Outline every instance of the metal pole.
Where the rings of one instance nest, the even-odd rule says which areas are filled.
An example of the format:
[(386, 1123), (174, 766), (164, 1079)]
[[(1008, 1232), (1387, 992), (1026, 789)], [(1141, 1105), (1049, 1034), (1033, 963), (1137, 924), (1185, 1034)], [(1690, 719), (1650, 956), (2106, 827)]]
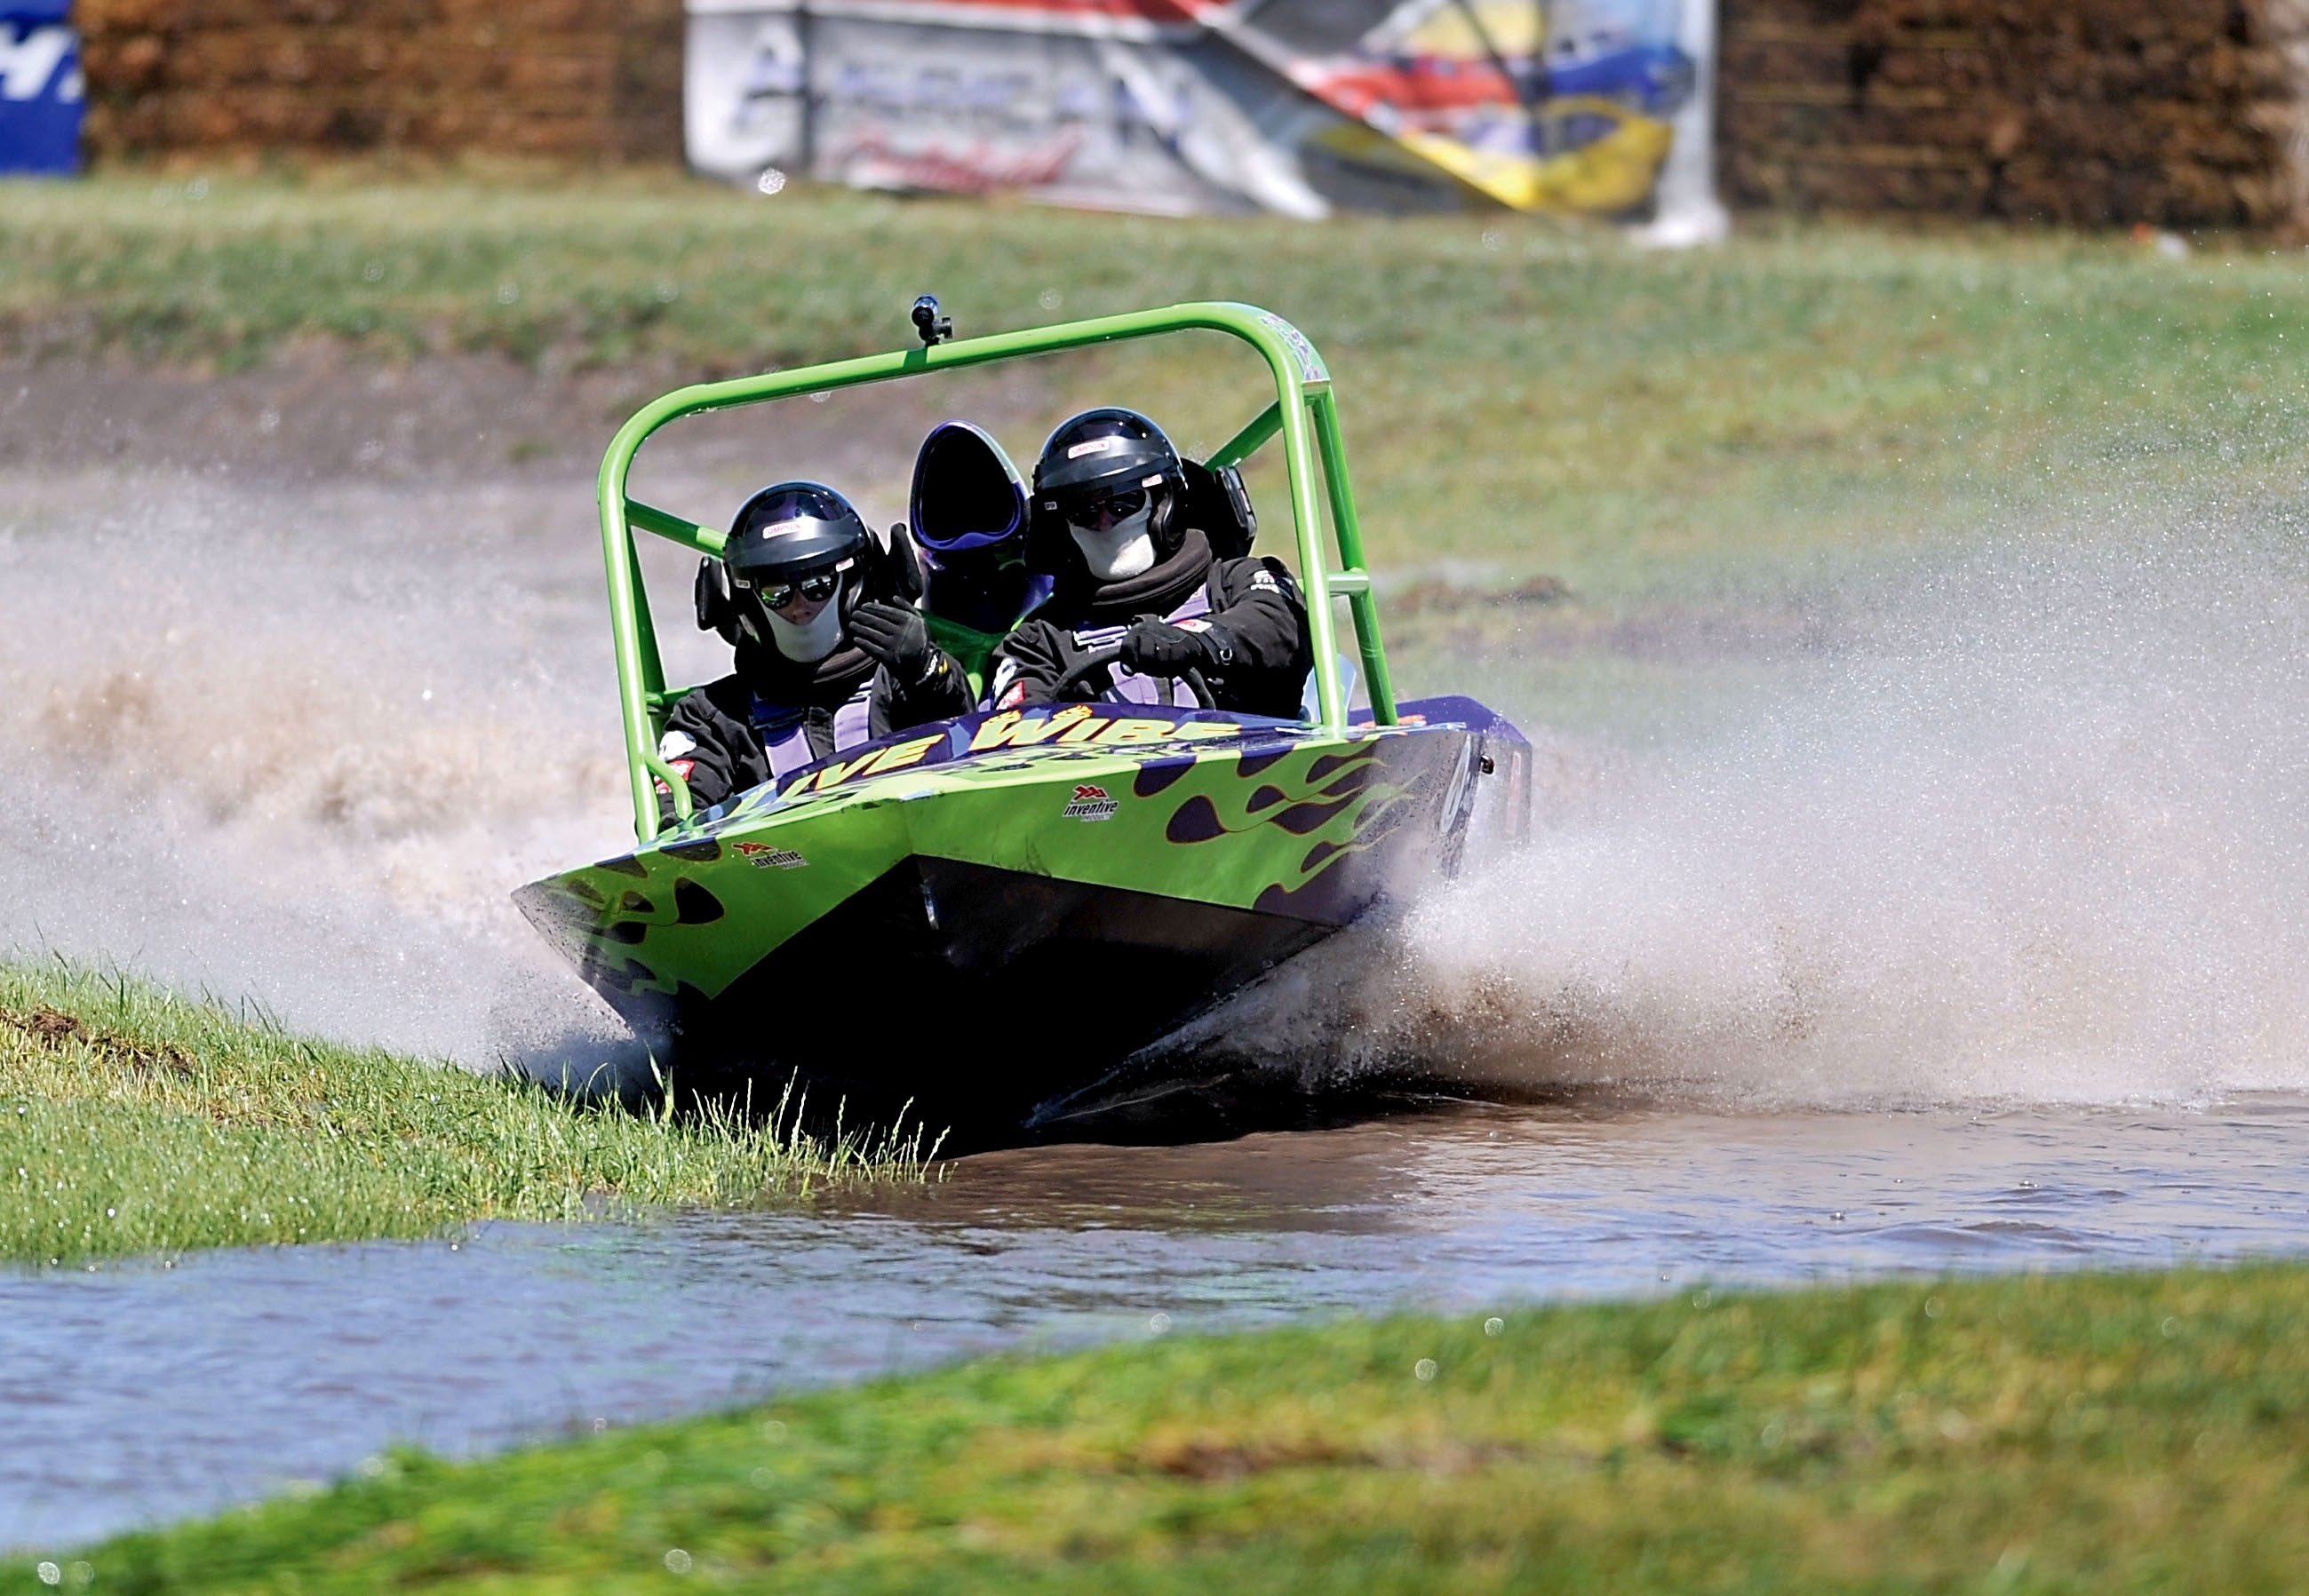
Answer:
[(1335, 396), (1327, 391), (1310, 399), (1330, 499), (1334, 529), (1340, 553), (1343, 574), (1362, 579), (1349, 590), (1348, 599), (1374, 723), (1381, 725), (1396, 724), (1397, 717), (1391, 677), (1380, 638), (1376, 601), (1370, 586), (1360, 532), (1360, 523), (1339, 430)]
[(815, 34), (812, 14), (806, 0), (802, 0), (796, 9), (798, 45), (800, 60), (800, 76), (799, 107), (799, 177), (815, 177), (816, 137)]

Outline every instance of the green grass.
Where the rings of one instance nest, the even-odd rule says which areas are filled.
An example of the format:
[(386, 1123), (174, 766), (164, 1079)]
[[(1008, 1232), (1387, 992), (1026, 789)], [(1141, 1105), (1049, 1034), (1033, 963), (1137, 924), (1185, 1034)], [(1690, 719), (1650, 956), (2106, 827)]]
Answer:
[[(377, 1459), (329, 1490), (80, 1552), (98, 1591), (620, 1591), (699, 1586), (801, 1592), (1925, 1592), (2299, 1591), (2309, 1566), (2309, 1268), (2289, 1265), (2162, 1274), (2028, 1277), (1754, 1296), (1689, 1293), (1661, 1301), (1447, 1319), (1410, 1317), (1122, 1347), (1046, 1361), (993, 1361), (722, 1415), (612, 1432), (463, 1466), (410, 1453)], [(30, 1557), (0, 1577), (35, 1589)]]
[[(1198, 297), (1246, 298), (1292, 315), (1332, 358), (1375, 556), (1394, 566), (1460, 558), (1500, 573), (1552, 570), (1590, 598), (1717, 582), (2037, 507), (2117, 480), (2291, 490), (2309, 461), (2309, 280), (2294, 257), (2235, 240), (2177, 263), (2112, 237), (1984, 229), (1925, 233), (1756, 222), (1723, 250), (1646, 255), (1610, 233), (1506, 216), (1410, 220), (1163, 220), (792, 188), (773, 200), (662, 174), (530, 184), (465, 177), (368, 181), (358, 171), (304, 180), (115, 174), (82, 185), (0, 185), (0, 347), (164, 361), (247, 364), (299, 336), (341, 340), (390, 358), (432, 350), (492, 349), (556, 368), (574, 363), (723, 374), (900, 345), (912, 295), (938, 290), (967, 334)], [(1206, 445), (1243, 418), (1256, 374), (1195, 342), (1088, 357), (1053, 375), (1051, 403), (1131, 396)]]
[(713, 1114), (666, 1117), (627, 1109), (613, 1098), (585, 1104), (533, 1085), (385, 1054), (319, 1042), (134, 981), (60, 965), (0, 964), (0, 1259), (49, 1264), (218, 1246), (429, 1236), (486, 1219), (564, 1220), (648, 1205), (733, 1204), (803, 1198), (828, 1183), (920, 1178), (919, 1143), (872, 1149), (855, 1139), (826, 1143), (775, 1125), (742, 1125)]

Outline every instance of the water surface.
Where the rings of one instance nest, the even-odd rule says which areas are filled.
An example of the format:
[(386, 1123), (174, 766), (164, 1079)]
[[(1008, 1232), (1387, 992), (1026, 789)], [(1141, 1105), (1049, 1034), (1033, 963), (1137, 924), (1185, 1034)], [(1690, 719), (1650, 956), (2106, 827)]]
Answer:
[(1146, 1336), (1161, 1314), (1172, 1335), (1403, 1306), (1474, 1314), (1522, 1302), (1670, 1290), (1698, 1281), (1777, 1284), (1904, 1272), (2149, 1264), (2300, 1250), (2309, 1239), (2309, 1097), (2273, 1093), (2201, 1108), (1725, 1115), (1639, 1107), (1465, 1108), (1351, 1126), (1172, 1148), (1066, 1146), (965, 1160), (938, 1186), (809, 1212), (702, 1213), (575, 1228), (489, 1226), (457, 1241), (240, 1250), (155, 1263), (0, 1277), (0, 1543), (51, 1548), (336, 1475), (393, 1440), (467, 1454), (599, 1423), (621, 1423), (992, 1351)]
[[(852, 1207), (557, 1229), (494, 1227), (456, 1242), (245, 1251), (67, 1273), (0, 1273), (0, 1541), (56, 1546), (333, 1475), (396, 1438), (460, 1453), (1007, 1348), (1208, 1329), (1404, 1305), (1474, 1313), (1518, 1301), (1913, 1271), (2152, 1264), (2301, 1247), (2309, 1212), (2309, 560), (2298, 508), (2253, 480), (2170, 497), (2112, 487), (2071, 513), (1812, 572), (1727, 571), (1722, 590), (1391, 610), (1403, 693), (1477, 692), (1531, 729), (1538, 749), (1530, 843), (1289, 968), (1212, 1020), (1206, 1034), (1315, 1096), (1373, 1077), (1560, 1106), (1459, 1109), (1189, 1147), (1042, 1149), (968, 1160), (938, 1189)], [(0, 465), (0, 946), (108, 962), (348, 1040), (588, 1075), (623, 1033), (513, 911), (508, 893), (630, 834), (588, 469), (520, 465), (507, 444), (607, 423), (480, 373), (309, 370), (292, 363), (209, 384), (20, 365), (16, 402), (49, 419)], [(706, 516), (779, 475), (831, 475), (879, 522), (902, 509), (915, 444), (933, 416), (839, 397), (646, 458), (643, 497)], [(693, 562), (654, 542), (645, 556), (673, 680), (720, 674), (728, 651), (684, 622)], [(1025, 389), (981, 417), (1025, 449), (1058, 418)], [(1525, 576), (1561, 542), (1501, 527), (1488, 587)], [(1435, 571), (1383, 574), (1405, 598)]]

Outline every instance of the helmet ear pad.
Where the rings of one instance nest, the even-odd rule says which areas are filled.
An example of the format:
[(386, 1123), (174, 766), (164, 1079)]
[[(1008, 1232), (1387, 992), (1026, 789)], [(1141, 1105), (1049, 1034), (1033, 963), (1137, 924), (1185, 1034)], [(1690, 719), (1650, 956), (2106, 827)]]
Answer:
[(1208, 537), (1215, 556), (1225, 560), (1250, 555), (1258, 528), (1256, 513), (1238, 467), (1224, 467), (1214, 470), (1199, 462), (1186, 461), (1182, 462), (1187, 516)]
[(904, 523), (895, 523), (890, 528), (886, 559), (887, 583), (896, 601), (910, 604), (917, 602), (924, 596), (926, 582), (919, 553)]
[(864, 560), (853, 564), (850, 569), (841, 573), (841, 583), (835, 601), (840, 607), (841, 626), (846, 644), (852, 618), (860, 604), (867, 600), (869, 585), (876, 585)]
[(1155, 547), (1157, 562), (1167, 560), (1178, 553), (1187, 531), (1179, 510), (1183, 496), (1172, 483), (1167, 479), (1159, 486), (1149, 490), (1153, 501), (1149, 521), (1149, 529)]
[(740, 636), (740, 614), (736, 597), (730, 584), (727, 568), (720, 559), (709, 556), (701, 560), (694, 586), (694, 601), (698, 629), (715, 633), (734, 647)]

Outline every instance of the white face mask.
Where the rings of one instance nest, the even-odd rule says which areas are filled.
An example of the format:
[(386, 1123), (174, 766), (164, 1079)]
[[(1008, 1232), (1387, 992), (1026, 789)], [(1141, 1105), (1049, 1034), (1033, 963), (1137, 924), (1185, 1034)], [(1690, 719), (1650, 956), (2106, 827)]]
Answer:
[(1093, 577), (1100, 581), (1120, 580), (1143, 574), (1155, 563), (1155, 546), (1150, 527), (1154, 505), (1151, 501), (1137, 513), (1103, 531), (1069, 524), (1068, 529)]
[(846, 575), (839, 580), (835, 592), (808, 623), (795, 624), (778, 611), (764, 609), (771, 626), (773, 644), (783, 657), (799, 663), (816, 663), (835, 651), (842, 638), (842, 601)]

